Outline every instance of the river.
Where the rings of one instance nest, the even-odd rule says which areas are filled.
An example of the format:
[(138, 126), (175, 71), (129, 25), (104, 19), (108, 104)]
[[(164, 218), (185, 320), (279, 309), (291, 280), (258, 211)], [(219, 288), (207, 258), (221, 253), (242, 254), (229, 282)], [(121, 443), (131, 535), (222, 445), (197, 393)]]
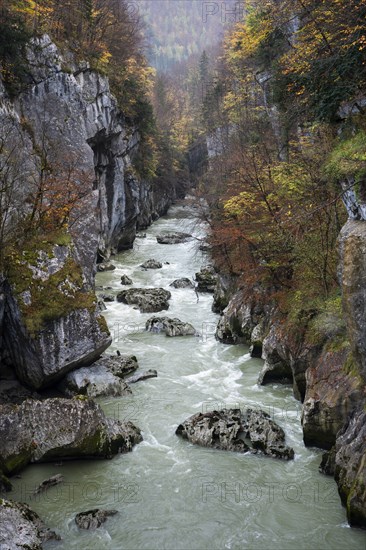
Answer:
[[(170, 311), (161, 313), (192, 323), (200, 333), (199, 337), (169, 338), (164, 335), (144, 332), (144, 323), (152, 314), (143, 314), (129, 306), (115, 302), (108, 304), (105, 315), (113, 336), (113, 343), (109, 353), (136, 354), (141, 370), (156, 369), (159, 377), (132, 385), (133, 395), (128, 397), (97, 399), (107, 414), (121, 420), (132, 420), (142, 429), (144, 441), (129, 454), (118, 456), (109, 461), (80, 461), (61, 464), (44, 464), (29, 466), (15, 482), (15, 490), (11, 497), (25, 500), (63, 539), (61, 543), (48, 543), (46, 547), (64, 550), (130, 550), (285, 549), (337, 550), (366, 548), (365, 531), (348, 528), (345, 510), (341, 505), (334, 480), (317, 473), (322, 451), (304, 448), (300, 421), (301, 405), (293, 397), (291, 388), (278, 385), (259, 387), (256, 382), (263, 361), (251, 358), (246, 346), (225, 346), (214, 339), (214, 330), (219, 316), (211, 312), (212, 295), (196, 295), (192, 289), (172, 289)], [(191, 277), (208, 261), (195, 242), (175, 245), (158, 245), (156, 235), (162, 231), (177, 230), (192, 232), (199, 237), (204, 236), (205, 227), (197, 225), (193, 210), (183, 204), (172, 207), (168, 216), (157, 221), (146, 233), (146, 238), (136, 238), (134, 249), (123, 253), (112, 260), (118, 268), (113, 272), (98, 274), (97, 284), (112, 287), (111, 294), (121, 290), (120, 278), (123, 273), (132, 278), (136, 287), (168, 287), (178, 277)], [(295, 460), (287, 462), (254, 455), (243, 455), (194, 446), (174, 435), (178, 424), (196, 412), (237, 406), (262, 408), (285, 429), (287, 443), (295, 449)], [(108, 519), (103, 527), (94, 532), (79, 532), (74, 522), (75, 513), (94, 508), (116, 509), (120, 513)], [(66, 482), (37, 497), (29, 497), (40, 481), (57, 473), (62, 473)], [(150, 257), (163, 262), (163, 269), (144, 271), (138, 266)]]

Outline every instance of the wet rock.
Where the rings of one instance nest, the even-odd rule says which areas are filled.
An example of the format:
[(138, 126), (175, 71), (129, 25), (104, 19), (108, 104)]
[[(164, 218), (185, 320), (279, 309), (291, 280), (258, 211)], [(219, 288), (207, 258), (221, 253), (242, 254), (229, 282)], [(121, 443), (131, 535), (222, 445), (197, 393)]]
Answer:
[(169, 286), (177, 289), (188, 288), (194, 288), (195, 285), (194, 284), (189, 278), (181, 278), (172, 282)]
[(56, 474), (48, 479), (44, 480), (33, 493), (36, 495), (46, 491), (51, 487), (61, 484), (64, 480), (64, 477), (60, 474)]
[[(131, 423), (123, 423), (116, 420), (107, 418), (100, 407), (93, 400), (83, 397), (71, 399), (64, 399), (58, 398), (41, 401), (26, 401), (20, 405), (1, 405), (0, 410), (0, 439), (2, 443), (0, 450), (0, 468), (7, 476), (19, 471), (31, 462), (44, 462), (57, 460), (81, 458), (108, 458), (118, 453), (131, 451), (133, 446), (142, 440), (140, 430)], [(9, 429), (11, 434), (9, 438)]]
[(101, 294), (100, 297), (103, 302), (110, 303), (115, 301), (115, 296), (110, 294)]
[(259, 323), (253, 330), (251, 336), (251, 344), (250, 349), (249, 351), (252, 358), (262, 358), (263, 348), (263, 343), (264, 335), (263, 328)]
[(78, 513), (75, 518), (75, 522), (80, 529), (90, 530), (94, 530), (98, 528), (110, 517), (116, 515), (119, 511), (111, 510), (105, 510), (95, 509), (89, 511)]
[(191, 241), (193, 239), (192, 235), (187, 233), (181, 232), (166, 232), (168, 233), (164, 233), (160, 234), (156, 237), (159, 244), (165, 244), (169, 245), (183, 243)]
[(136, 238), (143, 239), (147, 237), (146, 233), (141, 234), (140, 232), (140, 234), (136, 234)]
[(28, 550), (42, 550), (43, 544), (50, 540), (61, 540), (57, 534), (47, 528), (38, 515), (26, 504), (0, 499), (0, 546), (2, 550), (17, 550), (21, 549)]
[(103, 364), (93, 364), (92, 366), (79, 369), (68, 374), (58, 386), (62, 393), (68, 397), (76, 395), (85, 395), (89, 397), (111, 396), (115, 397), (130, 394), (131, 390), (128, 386), (120, 377), (116, 376)]
[(285, 433), (265, 412), (248, 409), (243, 411), (237, 409), (195, 414), (177, 428), (176, 434), (187, 439), (192, 443), (207, 447), (238, 452), (260, 452), (267, 456), (289, 460), (294, 458), (294, 451), (285, 445)]
[(178, 426), (175, 434), (195, 444), (216, 449), (240, 452), (248, 452), (250, 448), (241, 437), (242, 429), (242, 419), (240, 410), (226, 410), (222, 411), (215, 411), (204, 413), (199, 413), (194, 415)]
[(334, 476), (335, 470), (335, 466), (336, 450), (334, 445), (330, 450), (324, 453), (323, 452), (321, 463), (319, 467), (319, 472), (325, 475)]
[(125, 274), (121, 276), (121, 285), (126, 286), (131, 286), (133, 283), (132, 279), (126, 275)]
[(294, 453), (293, 449), (285, 445), (285, 434), (282, 428), (270, 418), (268, 414), (262, 411), (248, 409), (244, 414), (245, 419), (244, 426), (244, 432), (246, 432), (250, 439), (254, 449), (261, 451), (266, 455), (275, 458), (279, 458), (289, 460), (294, 458)]
[(167, 317), (151, 317), (146, 323), (146, 330), (150, 332), (154, 332), (158, 333), (165, 332), (166, 336), (172, 337), (181, 336), (194, 336), (198, 333), (193, 326), (189, 323), (183, 322), (176, 318), (172, 319)]
[(136, 356), (120, 355), (120, 354), (115, 356), (103, 355), (93, 366), (102, 366), (106, 368), (110, 373), (119, 378), (123, 378), (137, 370), (139, 365)]
[(161, 269), (162, 267), (162, 263), (153, 259), (150, 259), (146, 261), (140, 266), (144, 269)]
[(141, 373), (136, 374), (133, 376), (128, 378), (126, 381), (128, 384), (132, 384), (145, 380), (152, 378), (156, 378), (158, 375), (156, 370), (152, 369), (149, 370)]
[(169, 309), (169, 305), (168, 301), (171, 297), (171, 293), (161, 288), (153, 288), (151, 289), (131, 289), (123, 291), (117, 295), (117, 301), (131, 305), (137, 305), (142, 313), (153, 313)]
[(365, 496), (366, 478), (366, 411), (363, 409), (353, 416), (348, 425), (337, 438), (335, 464), (335, 479), (337, 483), (340, 496), (343, 503), (346, 507), (348, 520), (351, 526), (366, 528), (366, 500)]
[(197, 291), (205, 293), (214, 293), (215, 291), (218, 276), (217, 275), (214, 268), (211, 266), (205, 266), (200, 271), (195, 274), (195, 278), (197, 282)]
[(109, 262), (105, 263), (98, 264), (97, 269), (98, 272), (103, 272), (114, 271), (116, 268), (117, 267), (113, 264)]

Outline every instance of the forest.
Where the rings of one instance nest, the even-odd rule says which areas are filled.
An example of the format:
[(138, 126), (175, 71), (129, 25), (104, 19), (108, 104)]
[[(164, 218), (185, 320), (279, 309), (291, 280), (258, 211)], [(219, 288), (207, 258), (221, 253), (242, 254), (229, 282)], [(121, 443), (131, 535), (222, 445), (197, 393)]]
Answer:
[[(20, 487), (19, 472), (40, 487), (30, 493), (29, 504), (62, 532), (61, 548), (145, 548), (227, 548), (302, 547), (362, 549), (366, 524), (366, 288), (366, 0), (64, 0), (0, 0), (0, 495)], [(95, 503), (86, 490), (79, 500), (62, 503), (33, 498), (64, 481), (57, 470), (63, 465), (65, 479), (96, 483)], [(36, 526), (35, 539), (8, 548), (48, 548), (39, 522), (13, 500), (0, 500), (0, 544), (13, 528), (1, 528), (10, 508)], [(131, 499), (116, 500), (118, 478)], [(91, 466), (91, 458), (113, 458), (111, 465)], [(85, 458), (85, 471), (71, 459)], [(39, 485), (41, 473), (54, 476)], [(45, 462), (37, 471), (29, 464)], [(21, 538), (29, 532), (17, 526)]]

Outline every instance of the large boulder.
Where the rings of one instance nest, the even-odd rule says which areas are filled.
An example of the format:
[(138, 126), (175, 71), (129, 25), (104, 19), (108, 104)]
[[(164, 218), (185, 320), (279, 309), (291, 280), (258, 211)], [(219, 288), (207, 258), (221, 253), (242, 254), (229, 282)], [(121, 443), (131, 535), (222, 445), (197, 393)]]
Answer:
[(0, 499), (0, 546), (1, 550), (42, 550), (44, 543), (51, 540), (60, 540), (60, 537), (55, 533), (47, 528), (38, 515), (26, 504)]
[(339, 493), (343, 503), (346, 507), (348, 520), (351, 526), (366, 528), (366, 459), (366, 414), (365, 410), (361, 410), (353, 416), (348, 425), (338, 437), (336, 445), (335, 470), (335, 478), (338, 485)]
[(162, 263), (158, 261), (153, 259), (150, 259), (146, 261), (140, 266), (144, 269), (161, 269), (162, 267)]
[(128, 385), (120, 378), (111, 373), (105, 365), (94, 365), (73, 371), (67, 375), (59, 385), (59, 389), (68, 397), (76, 395), (85, 395), (89, 397), (110, 396), (116, 397), (126, 395), (132, 393)]
[(170, 284), (169, 286), (177, 289), (190, 288), (194, 288), (194, 283), (188, 278), (179, 278), (181, 279), (177, 279)]
[(169, 309), (169, 305), (168, 301), (171, 297), (171, 293), (161, 288), (148, 288), (146, 289), (130, 289), (123, 291), (117, 295), (117, 301), (131, 305), (137, 305), (142, 313), (153, 313)]
[(75, 522), (80, 529), (90, 530), (94, 530), (100, 527), (108, 518), (117, 514), (118, 512), (115, 510), (106, 510), (94, 509), (84, 512), (78, 513), (75, 518)]
[(197, 291), (205, 293), (214, 293), (215, 291), (218, 278), (214, 268), (211, 266), (205, 266), (200, 271), (195, 274), (195, 278), (197, 282)]
[(189, 323), (183, 322), (176, 318), (172, 319), (167, 317), (151, 317), (146, 323), (146, 330), (150, 332), (159, 333), (164, 332), (167, 336), (171, 337), (182, 336), (193, 336), (197, 335), (197, 332), (193, 326)]
[[(86, 284), (81, 267), (73, 256), (74, 250), (72, 246), (45, 242), (37, 243), (29, 242), (23, 251), (8, 268), (8, 283), (6, 287), (6, 300), (3, 331), (4, 343), (19, 380), (29, 387), (37, 390), (51, 385), (59, 380), (69, 371), (92, 362), (99, 357), (112, 341), (105, 319), (101, 314), (95, 294)], [(61, 237), (55, 240), (63, 242)]]
[(188, 242), (192, 240), (192, 235), (187, 233), (181, 232), (166, 232), (168, 233), (163, 233), (158, 235), (156, 238), (158, 243), (161, 244), (168, 244), (168, 245)]
[(93, 400), (86, 398), (67, 399), (55, 398), (42, 401), (32, 401), (28, 400), (17, 406), (4, 405), (0, 407), (0, 469), (7, 475), (13, 474), (25, 467), (29, 462), (39, 462), (52, 461), (59, 459), (104, 457), (108, 458), (118, 453), (131, 451), (133, 446), (142, 440), (140, 430), (131, 423), (122, 423), (117, 420), (107, 418), (100, 407)]
[(192, 443), (207, 447), (238, 452), (260, 452), (268, 456), (288, 460), (294, 458), (294, 450), (285, 445), (285, 433), (264, 411), (248, 409), (242, 411), (238, 408), (229, 410), (215, 411), (204, 413), (199, 413), (194, 415), (177, 427), (176, 434), (188, 440)]

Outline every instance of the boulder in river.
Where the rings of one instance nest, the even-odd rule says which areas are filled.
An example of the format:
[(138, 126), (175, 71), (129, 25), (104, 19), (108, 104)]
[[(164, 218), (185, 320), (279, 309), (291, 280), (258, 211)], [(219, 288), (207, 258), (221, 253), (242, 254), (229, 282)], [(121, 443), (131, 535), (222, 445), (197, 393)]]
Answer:
[(158, 243), (161, 244), (167, 244), (169, 245), (183, 243), (191, 241), (193, 239), (192, 235), (187, 233), (181, 232), (165, 232), (167, 233), (162, 233), (157, 236), (156, 238)]
[(150, 259), (146, 261), (139, 267), (142, 267), (144, 269), (161, 269), (162, 267), (162, 263), (153, 259)]
[(113, 271), (116, 269), (116, 266), (110, 262), (108, 262), (104, 263), (98, 264), (97, 268), (98, 272), (102, 272)]
[(151, 317), (146, 323), (146, 330), (150, 332), (160, 333), (165, 332), (166, 336), (172, 337), (181, 336), (193, 336), (197, 335), (197, 332), (193, 326), (189, 323), (183, 322), (176, 318), (160, 317)]
[(59, 385), (59, 389), (68, 397), (76, 395), (87, 395), (88, 397), (111, 396), (115, 397), (132, 393), (129, 387), (121, 378), (116, 376), (103, 364), (94, 364), (89, 367), (84, 367), (68, 373), (67, 375)]
[(188, 288), (194, 288), (194, 283), (188, 278), (181, 278), (172, 282), (169, 286), (177, 289)]
[(108, 355), (103, 355), (98, 361), (93, 364), (93, 366), (102, 366), (108, 369), (108, 371), (119, 378), (123, 378), (137, 370), (139, 366), (136, 356), (124, 355), (119, 354), (114, 356)]
[(26, 504), (0, 499), (0, 548), (3, 550), (18, 550), (22, 549), (41, 550), (45, 542), (52, 540), (60, 540), (60, 537), (54, 532), (48, 529), (37, 514)]
[(106, 521), (108, 517), (116, 515), (118, 512), (115, 510), (105, 510), (95, 509), (84, 512), (78, 513), (75, 518), (75, 522), (80, 529), (90, 530), (94, 530), (100, 527)]
[(156, 378), (158, 376), (157, 371), (153, 369), (148, 369), (150, 370), (140, 373), (138, 373), (127, 379), (126, 381), (128, 384), (132, 384), (145, 380), (152, 378)]
[(171, 297), (171, 293), (165, 289), (159, 288), (148, 288), (144, 289), (129, 289), (123, 291), (117, 295), (117, 301), (131, 305), (137, 305), (142, 313), (153, 313), (169, 309), (169, 305), (168, 301)]
[(131, 286), (133, 283), (132, 279), (125, 274), (121, 276), (121, 285), (126, 286)]
[(116, 301), (114, 295), (110, 294), (102, 294), (99, 296), (102, 301), (108, 303)]
[(64, 480), (64, 478), (61, 474), (57, 474), (43, 481), (34, 492), (35, 495), (38, 494), (42, 493), (46, 491), (51, 487), (61, 484)]
[(285, 445), (285, 435), (283, 431), (264, 411), (248, 409), (242, 411), (238, 409), (227, 409), (220, 411), (215, 411), (204, 413), (197, 413), (178, 426), (176, 434), (188, 440), (192, 443), (217, 449), (244, 453), (249, 452), (255, 453), (259, 451), (265, 455), (286, 460), (293, 459), (294, 455), (293, 449)]
[[(83, 397), (71, 399), (55, 398), (42, 401), (32, 401), (28, 400), (19, 405), (1, 405), (0, 410), (0, 440), (2, 444), (0, 450), (0, 469), (7, 475), (15, 474), (31, 462), (44, 462), (57, 460), (81, 458), (109, 458), (118, 453), (131, 451), (133, 446), (142, 441), (140, 430), (130, 422), (123, 423), (113, 419), (107, 418), (102, 410), (93, 400)], [(11, 437), (8, 436), (11, 429)]]
[(214, 293), (216, 286), (218, 277), (215, 270), (212, 266), (205, 266), (200, 271), (195, 274), (195, 278), (197, 282), (197, 291), (205, 293)]

